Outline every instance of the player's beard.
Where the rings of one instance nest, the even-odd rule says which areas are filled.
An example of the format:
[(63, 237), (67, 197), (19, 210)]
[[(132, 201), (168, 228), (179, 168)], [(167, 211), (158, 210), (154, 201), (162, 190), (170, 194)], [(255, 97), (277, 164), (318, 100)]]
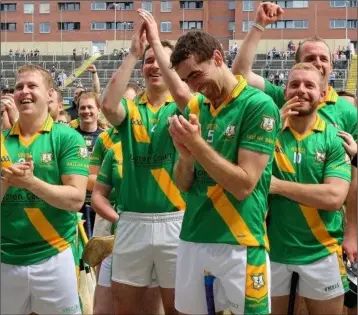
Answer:
[[(309, 116), (316, 111), (317, 107), (318, 106), (320, 102), (318, 101), (314, 101), (314, 102), (309, 104), (311, 105), (307, 108), (301, 109), (297, 109), (298, 114), (297, 116), (300, 117), (304, 117)], [(296, 109), (292, 109), (295, 110), (297, 110)]]

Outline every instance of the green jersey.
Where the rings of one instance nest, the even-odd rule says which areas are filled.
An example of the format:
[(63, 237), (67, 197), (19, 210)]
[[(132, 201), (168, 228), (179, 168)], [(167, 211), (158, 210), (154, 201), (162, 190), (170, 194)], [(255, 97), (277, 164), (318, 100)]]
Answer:
[(271, 98), (254, 88), (248, 87), (246, 81), (239, 75), (239, 82), (228, 99), (216, 109), (210, 103), (203, 95), (198, 94), (189, 103), (188, 112), (198, 115), (201, 126), (202, 135), (215, 151), (227, 160), (235, 164), (238, 163), (238, 149), (243, 149), (263, 153), (270, 156), (269, 162), (252, 193), (243, 200), (238, 200), (230, 193), (216, 183), (197, 161), (194, 165), (194, 181), (187, 195), (187, 209), (184, 216), (180, 237), (184, 241), (200, 243), (220, 243), (249, 246), (259, 246), (268, 248), (265, 219), (267, 210), (267, 199), (271, 177), (274, 147), (275, 142), (280, 122), (280, 117), (278, 109), (273, 102)]
[[(301, 204), (279, 195), (270, 195), (269, 202), (269, 212), (270, 222), (268, 226), (268, 233), (271, 249), (270, 256), (272, 261), (287, 264), (309, 264), (338, 251), (343, 236), (342, 223), (342, 214), (339, 210), (335, 211), (325, 211)], [(303, 135), (298, 134), (286, 124), (279, 134), (275, 149), (275, 161), (273, 167), (273, 175), (282, 180), (306, 184), (323, 184), (325, 178), (336, 177), (349, 181), (351, 177), (351, 170), (350, 161), (345, 152), (341, 138), (337, 136), (337, 129), (324, 121), (321, 117), (317, 116), (316, 122), (310, 131)]]
[(123, 154), (123, 176), (120, 194), (121, 197), (122, 211), (138, 212), (145, 213), (158, 213), (171, 212), (185, 209), (185, 202), (174, 182), (172, 178), (174, 171), (174, 167), (177, 157), (177, 153), (173, 144), (168, 128), (169, 127), (168, 120), (171, 116), (178, 113), (177, 107), (171, 96), (159, 107), (153, 107), (148, 100), (146, 92), (140, 97), (136, 98), (134, 101), (127, 99), (123, 99), (122, 102), (126, 112), (126, 117), (120, 126), (116, 127), (119, 131), (121, 135)]
[[(99, 173), (97, 177), (97, 181), (101, 183), (111, 187), (116, 192), (120, 192), (123, 171), (122, 170), (123, 161), (122, 148), (122, 143), (118, 142), (110, 148), (106, 154), (101, 167)], [(115, 197), (114, 204), (116, 205), (120, 205), (120, 194), (118, 193), (113, 197)]]
[[(357, 108), (349, 102), (341, 97), (339, 97), (333, 88), (329, 86), (325, 101), (320, 104), (318, 112), (323, 119), (328, 123), (344, 131), (350, 133), (357, 141)], [(279, 108), (281, 108), (285, 105), (284, 89), (283, 87), (274, 85), (267, 80), (265, 80), (265, 93), (272, 97), (272, 98)]]
[(118, 131), (116, 128), (112, 127), (112, 128), (102, 132), (98, 137), (95, 143), (92, 155), (90, 161), (90, 165), (95, 166), (101, 166), (105, 156), (107, 152), (112, 146), (120, 141), (120, 136)]
[[(76, 213), (58, 209), (48, 204), (27, 190), (11, 186), (7, 191), (1, 204), (1, 262), (14, 265), (30, 265), (51, 257), (68, 248), (74, 240), (77, 224)], [(21, 137), (19, 124), (17, 122), (12, 128), (2, 132), (2, 142), (1, 161), (8, 163), (24, 162), (26, 158), (31, 156), (34, 163), (34, 176), (52, 185), (62, 185), (61, 176), (66, 175), (77, 175), (88, 176), (88, 154), (84, 140), (79, 133), (65, 125), (53, 122), (52, 118), (48, 116), (40, 131), (28, 141)]]

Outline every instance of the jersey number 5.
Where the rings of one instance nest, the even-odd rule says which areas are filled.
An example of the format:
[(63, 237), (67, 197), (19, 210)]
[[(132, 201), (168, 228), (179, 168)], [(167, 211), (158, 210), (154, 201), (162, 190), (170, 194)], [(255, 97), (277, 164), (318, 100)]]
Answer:
[(207, 141), (209, 144), (213, 143), (214, 134), (214, 130), (209, 130), (208, 132)]

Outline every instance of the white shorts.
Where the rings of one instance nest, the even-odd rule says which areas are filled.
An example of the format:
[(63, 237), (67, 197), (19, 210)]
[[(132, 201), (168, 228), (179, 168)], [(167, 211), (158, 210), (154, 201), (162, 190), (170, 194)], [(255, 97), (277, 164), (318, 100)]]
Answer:
[(233, 314), (270, 314), (270, 265), (268, 255), (264, 248), (254, 247), (246, 247), (237, 245), (219, 244), (210, 244), (194, 243), (179, 241), (175, 294), (175, 307), (179, 312), (187, 314), (208, 314), (204, 278), (204, 270), (217, 277), (214, 281), (214, 289), (215, 311), (220, 312), (229, 307)]
[[(112, 265), (112, 258), (113, 260), (112, 254), (111, 254), (102, 261), (100, 268), (98, 280), (97, 284), (100, 286), (109, 288), (110, 286), (111, 288)], [(156, 279), (156, 276), (155, 269), (153, 269), (152, 280), (152, 284), (151, 282), (150, 288), (158, 287)]]
[(110, 221), (106, 220), (100, 216), (101, 215), (96, 214), (95, 219), (93, 231), (93, 237), (96, 236), (108, 236), (112, 235), (111, 230), (112, 223)]
[(121, 213), (120, 218), (117, 225), (115, 241), (113, 252), (112, 279), (113, 281), (129, 285), (141, 287), (146, 287), (152, 285), (152, 273), (155, 268), (158, 285), (163, 288), (174, 288), (175, 284), (175, 275), (177, 255), (177, 248), (184, 211), (170, 213), (139, 213), (125, 212)]
[(33, 312), (39, 314), (81, 314), (81, 310), (79, 301), (77, 281), (75, 265), (72, 249), (70, 248), (48, 259), (32, 265), (26, 266), (18, 266), (1, 263), (1, 314), (29, 314)]
[(112, 265), (112, 254), (107, 257), (101, 262), (99, 274), (97, 283), (99, 286), (106, 287), (111, 287), (111, 283)]
[(297, 293), (300, 296), (315, 300), (328, 300), (344, 294), (346, 290), (344, 283), (346, 283), (346, 271), (341, 255), (334, 253), (326, 257), (313, 263), (304, 265), (299, 265), (283, 264), (271, 262), (272, 288), (272, 296), (289, 296), (292, 273), (296, 271), (299, 275), (298, 288)]

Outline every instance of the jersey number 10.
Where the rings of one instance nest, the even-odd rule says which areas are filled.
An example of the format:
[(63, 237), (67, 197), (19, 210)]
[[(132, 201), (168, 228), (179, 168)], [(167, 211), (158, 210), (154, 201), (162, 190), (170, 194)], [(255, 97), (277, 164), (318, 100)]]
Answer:
[(300, 153), (294, 152), (294, 163), (296, 164), (300, 164), (302, 159), (302, 154)]

